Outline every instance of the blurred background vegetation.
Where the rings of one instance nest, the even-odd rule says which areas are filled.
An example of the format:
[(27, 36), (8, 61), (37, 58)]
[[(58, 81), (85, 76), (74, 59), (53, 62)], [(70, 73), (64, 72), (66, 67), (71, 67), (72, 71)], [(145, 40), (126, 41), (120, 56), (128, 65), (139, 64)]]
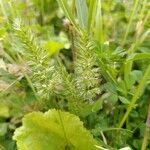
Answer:
[[(65, 65), (68, 71), (72, 69), (72, 63), (71, 65), (72, 58), (70, 49), (71, 45), (69, 41), (70, 37), (66, 20), (63, 13), (56, 0), (0, 0), (0, 150), (16, 150), (16, 145), (12, 138), (14, 130), (21, 125), (21, 118), (26, 114), (33, 111), (45, 111), (53, 107), (50, 105), (49, 100), (43, 101), (43, 96), (36, 96), (34, 87), (30, 78), (30, 70), (26, 63), (26, 59), (24, 56), (24, 50), (15, 37), (13, 28), (14, 20), (21, 18), (25, 24), (24, 28), (31, 29), (39, 44), (47, 50), (49, 57), (55, 59), (55, 55), (59, 54)], [(113, 51), (115, 49), (128, 49), (132, 46), (138, 52), (143, 52), (150, 53), (150, 41), (149, 37), (150, 29), (150, 23), (149, 19), (150, 11), (148, 12), (150, 8), (150, 3), (146, 0), (138, 0), (138, 4), (135, 11), (132, 22), (129, 29), (127, 37), (125, 37), (125, 33), (127, 30), (134, 7), (137, 0), (102, 0), (103, 30), (103, 39), (105, 42), (106, 50), (109, 42), (109, 49)], [(120, 130), (118, 136), (113, 137), (117, 130), (114, 130), (112, 125), (116, 124), (116, 121), (118, 113), (117, 108), (124, 107), (128, 102), (126, 99), (120, 98), (119, 107), (115, 95), (110, 97), (108, 103), (104, 104), (103, 110), (98, 113), (94, 113), (87, 119), (88, 121), (84, 123), (94, 136), (95, 138), (99, 139), (99, 131), (103, 130), (107, 137), (109, 137), (109, 141), (108, 145), (115, 147), (127, 145), (129, 145), (134, 149), (140, 149), (144, 133), (145, 126), (145, 122), (147, 115), (148, 106), (150, 99), (150, 79), (148, 85), (139, 101), (137, 108), (130, 115), (130, 123), (125, 124), (129, 130)], [(136, 76), (137, 82), (141, 79), (146, 66), (150, 63), (149, 60), (141, 60), (134, 63), (133, 70), (139, 70), (131, 74), (130, 78), (129, 89)], [(121, 85), (125, 93), (128, 89), (125, 88), (122, 81)], [(71, 5), (74, 1), (70, 0), (67, 2)], [(108, 85), (107, 85), (110, 91), (114, 88)], [(108, 56), (109, 63), (112, 63)], [(150, 143), (147, 149), (150, 150)], [(91, 0), (87, 0), (88, 4)]]

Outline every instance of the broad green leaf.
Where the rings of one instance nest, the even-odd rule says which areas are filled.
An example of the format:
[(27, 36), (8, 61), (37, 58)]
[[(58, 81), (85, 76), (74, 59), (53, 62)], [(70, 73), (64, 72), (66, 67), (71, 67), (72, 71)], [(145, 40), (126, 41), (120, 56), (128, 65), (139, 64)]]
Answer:
[(50, 56), (59, 52), (59, 50), (64, 48), (64, 44), (60, 42), (54, 41), (49, 41), (45, 43), (44, 47), (48, 52), (50, 55)]
[(15, 131), (13, 139), (17, 141), (17, 144), (18, 150), (35, 150), (33, 149), (40, 150), (96, 150), (95, 146), (97, 142), (96, 142), (88, 131), (84, 128), (83, 124), (78, 117), (72, 114), (58, 110), (52, 109), (45, 113), (38, 112), (34, 112), (26, 115), (23, 119), (23, 126), (19, 128)]
[(81, 28), (86, 29), (87, 25), (87, 17), (88, 13), (86, 1), (84, 0), (76, 0), (77, 15), (78, 16), (79, 26), (80, 24)]

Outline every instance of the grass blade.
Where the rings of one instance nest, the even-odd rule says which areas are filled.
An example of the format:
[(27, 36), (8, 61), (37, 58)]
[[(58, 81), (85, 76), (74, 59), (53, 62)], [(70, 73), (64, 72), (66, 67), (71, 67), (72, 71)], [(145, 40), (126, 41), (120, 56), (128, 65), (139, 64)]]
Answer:
[(77, 31), (81, 31), (80, 30), (76, 22), (74, 17), (71, 12), (71, 8), (70, 10), (66, 0), (57, 0), (60, 6), (63, 10), (66, 16), (70, 21), (73, 25)]
[(84, 29), (86, 29), (87, 25), (87, 15), (88, 13), (86, 1), (84, 0), (80, 1), (82, 0), (76, 0), (76, 3), (77, 15), (80, 27)]
[(129, 21), (126, 32), (125, 33), (122, 44), (123, 47), (124, 45), (129, 32), (134, 16), (135, 18), (135, 13), (137, 9), (139, 1), (140, 0), (136, 0), (134, 6), (132, 13), (130, 17)]
[(150, 59), (150, 53), (134, 53), (134, 54), (130, 56), (127, 60), (127, 62), (133, 61), (132, 62), (137, 60)]
[(88, 34), (90, 31), (90, 29), (93, 25), (94, 21), (95, 20), (91, 18), (94, 18), (96, 11), (96, 0), (90, 0), (90, 5), (89, 3), (90, 7), (89, 5), (88, 17), (87, 26)]
[[(150, 32), (150, 30), (148, 30), (137, 40), (136, 41), (131, 47), (128, 52), (129, 59), (130, 57), (130, 56), (134, 55), (134, 53), (139, 45), (142, 44), (145, 39), (146, 39)], [(132, 68), (133, 63), (130, 59), (129, 63), (128, 60), (124, 67), (124, 79), (127, 79), (130, 72)], [(146, 56), (142, 56), (145, 57), (150, 57), (148, 55)]]
[(9, 20), (6, 10), (4, 6), (4, 1), (2, 0), (0, 0), (0, 5), (2, 14), (3, 14), (6, 21), (9, 26), (9, 22), (10, 24)]
[(147, 149), (149, 136), (150, 130), (150, 102), (149, 105), (148, 112), (147, 119), (145, 127), (145, 131), (143, 141), (141, 150), (146, 150)]
[(102, 19), (101, 4), (101, 0), (98, 0), (97, 3), (96, 18), (96, 20), (95, 25), (96, 23), (95, 28), (95, 39), (98, 41), (102, 44), (103, 42), (103, 26)]
[(129, 115), (129, 114), (132, 110), (133, 109), (135, 104), (142, 92), (145, 86), (147, 80), (150, 76), (150, 63), (146, 70), (144, 75), (138, 87), (137, 86), (137, 90), (135, 92), (134, 96), (132, 97), (130, 105), (128, 107), (126, 112), (121, 121), (119, 125), (119, 128), (121, 128), (124, 124)]

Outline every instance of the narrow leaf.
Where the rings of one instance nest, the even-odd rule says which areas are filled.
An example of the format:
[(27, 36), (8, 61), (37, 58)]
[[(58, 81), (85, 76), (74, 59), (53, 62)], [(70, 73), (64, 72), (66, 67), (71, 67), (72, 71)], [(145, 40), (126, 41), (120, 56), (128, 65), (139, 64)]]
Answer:
[(87, 5), (85, 0), (76, 0), (77, 15), (79, 23), (79, 26), (80, 24), (81, 28), (86, 29), (87, 23), (87, 13), (88, 15)]
[(97, 0), (97, 8), (96, 13), (95, 28), (95, 39), (101, 43), (102, 45), (103, 39), (103, 26), (102, 19), (101, 4), (101, 0)]
[(60, 6), (63, 10), (66, 16), (70, 21), (76, 29), (78, 32), (79, 30), (79, 29), (78, 25), (77, 25), (74, 17), (71, 12), (71, 8), (70, 10), (68, 4), (66, 0), (57, 0)]
[(119, 100), (124, 104), (130, 104), (130, 101), (125, 98), (126, 97), (119, 96)]
[(146, 83), (150, 76), (150, 64), (149, 64), (145, 72), (143, 77), (140, 82), (131, 100), (129, 107), (128, 107), (126, 112), (123, 117), (119, 125), (119, 128), (121, 128), (124, 124), (127, 118), (134, 107), (135, 104), (141, 95)]
[(95, 8), (96, 4), (96, 0), (90, 0), (90, 4), (88, 14), (88, 18), (87, 25), (88, 31), (89, 33), (92, 26), (93, 28), (94, 19), (91, 18), (95, 18), (94, 17), (96, 10), (96, 6)]
[(131, 55), (130, 55), (128, 59), (127, 58), (127, 62), (133, 61), (146, 59), (150, 59), (150, 53), (135, 53)]

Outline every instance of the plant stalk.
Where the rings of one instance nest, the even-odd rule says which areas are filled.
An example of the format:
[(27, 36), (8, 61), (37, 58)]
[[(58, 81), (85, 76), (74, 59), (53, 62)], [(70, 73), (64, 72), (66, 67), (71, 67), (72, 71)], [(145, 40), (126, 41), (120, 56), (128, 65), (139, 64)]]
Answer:
[(144, 88), (145, 84), (147, 80), (150, 76), (150, 63), (149, 66), (147, 68), (141, 81), (137, 88), (137, 90), (136, 90), (134, 95), (131, 100), (131, 102), (128, 107), (126, 112), (123, 117), (119, 125), (119, 128), (121, 128), (124, 124), (129, 115), (129, 114), (132, 110), (133, 109), (135, 104), (142, 92)]
[(134, 5), (132, 13), (130, 17), (129, 21), (126, 32), (125, 33), (122, 44), (122, 48), (124, 46), (126, 39), (129, 33), (130, 27), (132, 23), (133, 18), (135, 17), (135, 13), (136, 11), (138, 6), (139, 0), (136, 0)]
[(141, 150), (146, 150), (148, 142), (149, 135), (150, 131), (150, 103), (149, 105), (148, 114), (147, 118), (145, 131), (144, 136), (144, 137)]

